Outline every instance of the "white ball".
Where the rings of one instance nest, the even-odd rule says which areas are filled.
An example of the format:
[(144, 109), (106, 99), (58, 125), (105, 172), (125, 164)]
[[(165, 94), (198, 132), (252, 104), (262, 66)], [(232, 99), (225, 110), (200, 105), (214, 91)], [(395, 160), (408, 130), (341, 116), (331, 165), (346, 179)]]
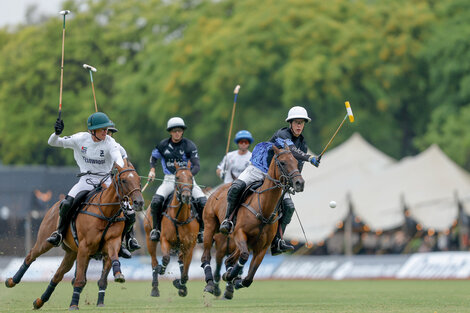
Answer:
[(329, 205), (331, 209), (332, 208), (335, 208), (336, 206), (336, 202), (334, 201), (330, 201)]

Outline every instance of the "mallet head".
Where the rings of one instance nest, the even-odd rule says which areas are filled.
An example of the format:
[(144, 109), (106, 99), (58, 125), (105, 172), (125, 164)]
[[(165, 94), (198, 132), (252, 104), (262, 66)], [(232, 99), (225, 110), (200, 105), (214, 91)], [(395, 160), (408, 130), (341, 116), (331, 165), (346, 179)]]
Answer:
[(97, 72), (97, 69), (87, 64), (83, 64), (83, 68), (89, 70), (94, 71), (92, 72)]
[(237, 85), (234, 90), (234, 94), (238, 94), (240, 89), (240, 85)]
[(347, 112), (348, 118), (349, 116), (349, 120), (352, 124), (354, 121), (354, 117), (349, 101), (346, 101), (345, 104)]
[(59, 12), (60, 15), (64, 15), (64, 16), (69, 14), (70, 13), (72, 12), (69, 10), (64, 10)]

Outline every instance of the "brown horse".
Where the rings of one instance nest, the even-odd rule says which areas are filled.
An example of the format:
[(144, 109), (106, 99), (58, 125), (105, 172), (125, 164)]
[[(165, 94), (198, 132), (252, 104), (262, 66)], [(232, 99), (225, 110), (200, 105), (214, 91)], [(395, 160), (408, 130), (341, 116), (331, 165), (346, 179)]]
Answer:
[(156, 243), (150, 240), (150, 232), (153, 228), (150, 207), (147, 211), (144, 226), (146, 233), (146, 237), (147, 247), (151, 257), (153, 275), (151, 296), (159, 297), (158, 280), (158, 275), (163, 275), (170, 260), (170, 252), (175, 251), (179, 251), (179, 256), (178, 260), (181, 274), (181, 278), (173, 280), (173, 285), (179, 290), (178, 294), (183, 297), (187, 295), (187, 290), (186, 283), (188, 279), (188, 272), (196, 242), (199, 226), (195, 214), (191, 208), (191, 200), (193, 184), (193, 177), (190, 170), (190, 161), (186, 167), (180, 167), (176, 162), (175, 183), (175, 191), (172, 199), (163, 216), (161, 228), (161, 236), (160, 238), (162, 255), (162, 264), (159, 265), (156, 255)]
[[(76, 272), (73, 282), (74, 290), (69, 310), (78, 310), (78, 306), (80, 294), (86, 283), (86, 272), (90, 258), (103, 256), (103, 272), (98, 284), (100, 290), (97, 305), (102, 307), (107, 283), (107, 277), (112, 265), (115, 282), (125, 282), (124, 276), (121, 272), (118, 255), (121, 245), (121, 237), (124, 227), (123, 207), (127, 206), (131, 200), (135, 210), (141, 210), (144, 202), (140, 187), (140, 178), (132, 165), (126, 160), (123, 169), (115, 164), (110, 174), (112, 178), (112, 184), (107, 188), (92, 196), (78, 213), (76, 220), (76, 226), (78, 245), (76, 244), (70, 226), (65, 235), (62, 247), (66, 253), (60, 265), (45, 292), (33, 302), (34, 309), (39, 309), (48, 301), (55, 288), (62, 278), (72, 267), (76, 259)], [(10, 288), (18, 284), (32, 262), (54, 246), (45, 240), (56, 228), (58, 220), (60, 200), (49, 209), (41, 223), (38, 234), (37, 240), (34, 246), (26, 257), (23, 264), (14, 276), (5, 281), (6, 286)]]
[[(287, 146), (283, 149), (279, 149), (273, 145), (274, 154), (267, 173), (262, 185), (248, 197), (238, 210), (235, 228), (231, 235), (235, 241), (236, 249), (226, 261), (227, 272), (222, 277), (225, 281), (234, 283), (235, 289), (249, 287), (260, 264), (276, 233), (280, 216), (280, 206), (283, 196), (292, 189), (296, 192), (303, 191), (304, 181), (298, 169), (298, 163)], [(227, 184), (215, 191), (209, 198), (205, 207), (204, 214), (205, 229), (204, 234), (204, 251), (201, 260), (205, 274), (206, 286), (204, 291), (212, 293), (216, 290), (210, 264), (211, 256), (210, 252), (215, 232), (218, 231), (220, 223), (225, 217), (227, 191), (230, 185)], [(248, 274), (243, 280), (239, 277), (242, 273), (244, 265), (249, 257), (249, 249), (253, 251), (253, 255)]]

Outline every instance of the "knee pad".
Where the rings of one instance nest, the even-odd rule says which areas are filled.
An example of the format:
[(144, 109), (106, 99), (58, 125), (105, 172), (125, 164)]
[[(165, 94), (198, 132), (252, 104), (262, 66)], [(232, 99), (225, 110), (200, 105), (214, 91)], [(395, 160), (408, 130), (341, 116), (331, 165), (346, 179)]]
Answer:
[(292, 216), (295, 210), (295, 207), (293, 202), (291, 198), (285, 198), (287, 199), (283, 199), (282, 206), (283, 215), (281, 219), (281, 224), (285, 224), (286, 225), (290, 223), (292, 218)]
[(152, 213), (156, 214), (157, 213), (162, 210), (164, 199), (164, 197), (160, 195), (155, 194), (152, 198), (151, 205)]
[(246, 187), (246, 183), (243, 181), (239, 179), (236, 179), (232, 184), (229, 189), (228, 192), (227, 197), (229, 201), (238, 199), (238, 197), (243, 191)]
[(62, 216), (64, 216), (68, 214), (70, 209), (72, 206), (74, 199), (75, 198), (67, 195), (65, 198), (60, 204), (59, 210), (59, 214)]

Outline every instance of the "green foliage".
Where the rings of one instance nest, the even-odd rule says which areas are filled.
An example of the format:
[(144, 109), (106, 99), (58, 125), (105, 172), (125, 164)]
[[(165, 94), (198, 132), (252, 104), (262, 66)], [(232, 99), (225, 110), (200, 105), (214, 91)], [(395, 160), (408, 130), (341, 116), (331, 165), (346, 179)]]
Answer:
[[(149, 155), (155, 144), (167, 136), (166, 121), (173, 116), (182, 116), (188, 126), (185, 136), (194, 141), (200, 150), (201, 166), (198, 182), (202, 184), (216, 184), (215, 167), (224, 155), (233, 102), (233, 88), (241, 84), (232, 136), (239, 129), (249, 129), (257, 142), (269, 139), (273, 132), (283, 126), (288, 109), (294, 105), (304, 105), (313, 119), (304, 132), (310, 148), (319, 154), (344, 116), (344, 101), (350, 100), (357, 122), (342, 129), (333, 145), (339, 144), (356, 130), (383, 151), (395, 157), (416, 153), (433, 142), (442, 142), (446, 151), (461, 164), (470, 168), (470, 156), (444, 145), (457, 146), (451, 133), (467, 133), (464, 116), (450, 114), (450, 108), (460, 110), (469, 103), (469, 64), (470, 6), (463, 0), (447, 3), (428, 0), (366, 1), (316, 0), (256, 1), (242, 0), (208, 1), (70, 0), (63, 5), (74, 13), (67, 17), (66, 28), (63, 102), (64, 135), (86, 130), (86, 118), (95, 111), (89, 75), (81, 66), (84, 62), (99, 69), (93, 76), (99, 110), (108, 114), (120, 131), (115, 137), (126, 149), (141, 174), (147, 173)], [(20, 27), (14, 31), (0, 30), (0, 106), (2, 112), (0, 146), (1, 161), (6, 164), (40, 163), (57, 165), (74, 163), (71, 152), (48, 147), (47, 138), (53, 130), (59, 99), (62, 23), (59, 16), (36, 25)], [(462, 121), (454, 129), (436, 136), (436, 120), (449, 124), (456, 118)]]

